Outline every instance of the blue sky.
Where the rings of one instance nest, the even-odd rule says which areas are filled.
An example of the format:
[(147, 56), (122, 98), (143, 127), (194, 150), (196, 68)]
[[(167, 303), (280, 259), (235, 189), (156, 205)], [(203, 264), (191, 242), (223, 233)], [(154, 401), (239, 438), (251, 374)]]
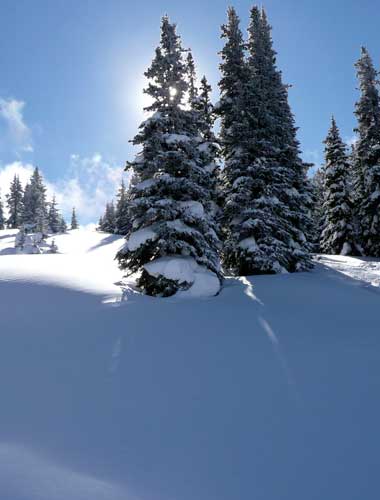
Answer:
[[(149, 64), (159, 39), (160, 16), (166, 12), (176, 22), (185, 46), (192, 48), (200, 72), (206, 73), (217, 95), (219, 52), (221, 46), (220, 25), (225, 19), (226, 8), (231, 2), (237, 8), (245, 31), (251, 2), (246, 1), (196, 0), (189, 2), (146, 0), (142, 2), (123, 0), (21, 0), (17, 1), (2, 0), (2, 28), (0, 32), (1, 61), (0, 94), (0, 185), (3, 192), (7, 190), (5, 184), (15, 169), (24, 169), (28, 173), (34, 164), (40, 167), (49, 183), (49, 190), (57, 192), (65, 211), (74, 203), (78, 205), (84, 223), (96, 218), (102, 205), (110, 196), (120, 178), (121, 166), (134, 154), (128, 140), (133, 137), (141, 120), (143, 72)], [(299, 129), (299, 137), (305, 160), (318, 162), (322, 160), (322, 141), (329, 125), (329, 117), (334, 113), (346, 140), (352, 138), (354, 124), (353, 107), (357, 96), (355, 74), (353, 66), (359, 55), (361, 45), (366, 45), (374, 59), (376, 66), (380, 67), (380, 43), (378, 35), (378, 10), (380, 3), (373, 1), (323, 1), (268, 0), (264, 4), (273, 28), (274, 45), (278, 53), (278, 65), (283, 71), (285, 82), (292, 84), (290, 99)]]

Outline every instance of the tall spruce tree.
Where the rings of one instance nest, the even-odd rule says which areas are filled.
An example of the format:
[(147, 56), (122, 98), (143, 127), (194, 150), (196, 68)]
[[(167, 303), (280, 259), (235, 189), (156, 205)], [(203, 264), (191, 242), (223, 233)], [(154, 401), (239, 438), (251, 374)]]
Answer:
[(210, 211), (211, 196), (210, 187), (210, 173), (203, 167), (198, 148), (200, 141), (197, 124), (194, 120), (194, 113), (185, 106), (185, 94), (188, 89), (186, 70), (180, 38), (177, 34), (175, 26), (164, 16), (161, 26), (161, 41), (151, 65), (145, 74), (149, 81), (146, 93), (152, 97), (154, 103), (145, 110), (153, 112), (152, 116), (141, 125), (133, 143), (143, 148), (134, 161), (128, 164), (134, 171), (130, 189), (130, 210), (132, 229), (128, 232), (126, 245), (117, 255), (122, 269), (126, 269), (131, 273), (141, 273), (136, 283), (146, 294), (168, 296), (191, 285), (186, 278), (166, 275), (161, 266), (166, 267), (171, 263), (181, 261), (185, 265), (200, 265), (220, 277), (219, 262), (217, 253), (218, 241), (215, 231), (215, 224)]
[(245, 108), (245, 90), (248, 77), (248, 72), (245, 60), (245, 46), (240, 26), (240, 20), (234, 8), (230, 7), (227, 13), (227, 23), (222, 26), (221, 38), (225, 40), (225, 45), (220, 53), (222, 60), (220, 67), (222, 75), (219, 85), (221, 96), (216, 108), (217, 115), (221, 118), (220, 137), (221, 147), (225, 165), (224, 169), (226, 180), (239, 169), (239, 165), (246, 165), (247, 159), (244, 149), (248, 126)]
[(33, 172), (30, 181), (25, 188), (23, 200), (23, 208), (22, 221), (23, 225), (42, 233), (47, 233), (48, 223), (47, 219), (48, 213), (46, 199), (46, 188), (44, 184), (42, 176), (39, 171), (38, 167), (36, 167)]
[(130, 219), (128, 210), (129, 206), (128, 198), (127, 194), (127, 190), (123, 179), (122, 179), (119, 191), (117, 196), (115, 212), (115, 225), (114, 232), (121, 235), (126, 235), (130, 228)]
[(57, 233), (61, 232), (62, 223), (62, 219), (61, 217), (58, 209), (55, 195), (54, 195), (49, 205), (48, 218), (48, 225), (50, 232), (55, 233)]
[(77, 218), (76, 211), (75, 207), (74, 206), (72, 210), (71, 223), (71, 230), (75, 230), (79, 228), (79, 226)]
[(353, 222), (353, 205), (349, 195), (348, 184), (348, 177), (350, 173), (350, 166), (348, 157), (346, 147), (342, 140), (334, 118), (332, 118), (331, 125), (327, 136), (325, 140), (325, 164), (323, 170), (323, 184), (324, 200), (322, 208), (323, 227), (321, 235), (320, 248), (322, 252), (328, 254), (355, 255), (359, 254), (355, 240)]
[[(311, 233), (312, 223), (311, 218), (312, 204), (311, 187), (306, 180), (306, 167), (300, 159), (294, 119), (288, 103), (287, 88), (282, 82), (281, 74), (276, 67), (276, 54), (273, 48), (271, 30), (264, 11), (254, 6), (250, 14), (249, 34), (247, 46), (248, 52), (245, 74), (240, 95), (244, 106), (238, 106), (239, 113), (240, 135), (232, 152), (239, 151), (239, 161), (230, 162), (231, 150), (222, 133), (221, 138), (227, 165), (221, 174), (221, 188), (224, 194), (223, 209), (223, 222), (224, 236), (223, 261), (226, 268), (238, 275), (307, 270), (311, 267), (309, 252), (311, 248), (307, 243), (307, 236)], [(223, 78), (220, 86), (223, 93)]]
[(19, 228), (22, 223), (23, 209), (23, 202), (24, 194), (23, 189), (21, 183), (17, 174), (16, 173), (10, 185), (10, 191), (6, 196), (6, 200), (8, 212), (7, 226), (12, 229)]
[(358, 207), (357, 215), (359, 223), (359, 236), (358, 240), (367, 255), (380, 257), (380, 104), (377, 74), (370, 56), (366, 49), (362, 47), (361, 56), (356, 65), (360, 93), (360, 97), (356, 105), (355, 113), (358, 121), (357, 131), (358, 139), (355, 146), (354, 169), (356, 176), (355, 194)]
[(240, 237), (239, 232), (234, 224), (239, 225), (243, 218), (242, 213), (244, 209), (250, 202), (251, 195), (249, 183), (249, 159), (247, 138), (250, 126), (246, 106), (247, 99), (246, 94), (249, 77), (249, 73), (245, 58), (245, 44), (240, 26), (240, 20), (234, 8), (230, 7), (227, 12), (227, 23), (221, 26), (221, 38), (226, 41), (220, 54), (222, 60), (220, 67), (222, 76), (219, 85), (221, 97), (216, 107), (216, 112), (221, 119), (220, 136), (221, 151), (224, 161), (224, 167), (221, 173), (219, 187), (221, 193), (223, 244), (222, 258), (224, 266), (236, 274), (250, 273), (238, 251), (239, 239), (244, 241), (244, 236)]
[(196, 85), (196, 75), (195, 62), (191, 52), (189, 49), (186, 61), (187, 65), (186, 69), (188, 81), (188, 90), (189, 100), (190, 106), (194, 102), (197, 97), (198, 93), (198, 89)]
[(1, 192), (0, 195), (0, 230), (6, 229), (5, 228), (5, 218), (4, 213), (3, 204), (1, 196)]

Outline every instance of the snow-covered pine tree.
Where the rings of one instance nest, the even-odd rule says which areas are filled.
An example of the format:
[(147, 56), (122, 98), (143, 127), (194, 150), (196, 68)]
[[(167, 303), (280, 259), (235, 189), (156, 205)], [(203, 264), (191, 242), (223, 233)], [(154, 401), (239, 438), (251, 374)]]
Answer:
[(225, 268), (237, 274), (251, 274), (251, 269), (244, 262), (240, 255), (239, 248), (239, 241), (244, 239), (244, 235), (240, 236), (233, 223), (239, 225), (243, 220), (243, 210), (250, 204), (251, 196), (249, 181), (249, 159), (247, 141), (250, 125), (246, 108), (247, 97), (246, 95), (249, 78), (249, 73), (245, 58), (245, 44), (240, 26), (240, 20), (234, 8), (230, 7), (227, 12), (227, 23), (221, 26), (221, 38), (225, 40), (225, 45), (220, 53), (222, 60), (220, 67), (222, 76), (219, 85), (221, 97), (216, 107), (216, 112), (221, 119), (220, 136), (221, 151), (224, 161), (224, 167), (221, 173), (219, 187), (222, 210), (222, 223), (223, 245), (222, 257)]
[(179, 290), (188, 288), (193, 284), (195, 277), (194, 271), (200, 268), (214, 284), (216, 293), (220, 286), (219, 277), (218, 240), (215, 230), (215, 223), (207, 209), (212, 197), (210, 191), (210, 173), (203, 167), (198, 148), (200, 139), (197, 125), (194, 121), (194, 113), (186, 108), (184, 100), (188, 85), (180, 38), (177, 34), (175, 25), (165, 16), (161, 25), (161, 41), (151, 65), (145, 74), (149, 81), (146, 93), (152, 97), (154, 103), (145, 110), (153, 112), (152, 116), (143, 123), (133, 143), (143, 147), (135, 160), (128, 165), (134, 172), (129, 193), (130, 201), (131, 229), (128, 233), (126, 245), (117, 255), (122, 269), (127, 269), (129, 273), (139, 273), (137, 284), (146, 294), (168, 296)]
[(76, 211), (75, 207), (74, 206), (72, 210), (71, 223), (71, 230), (75, 230), (79, 228), (79, 226), (77, 218)]
[(359, 223), (359, 229), (358, 242), (363, 249), (366, 255), (380, 257), (380, 104), (377, 74), (368, 51), (363, 47), (360, 58), (356, 64), (357, 74), (359, 82), (360, 97), (356, 105), (355, 114), (358, 121), (357, 131), (358, 139), (355, 146), (354, 169), (356, 175), (355, 196), (358, 207), (357, 216)]
[(101, 219), (101, 223), (98, 228), (102, 231), (110, 233), (115, 233), (116, 231), (116, 214), (114, 202), (113, 201), (111, 202), (106, 204), (106, 208), (104, 214)]
[(49, 231), (53, 233), (57, 233), (61, 232), (62, 220), (58, 209), (57, 208), (57, 204), (55, 195), (54, 195), (49, 205), (48, 218), (48, 225)]
[(220, 53), (222, 60), (220, 67), (222, 75), (219, 85), (221, 95), (220, 100), (215, 107), (216, 114), (221, 118), (220, 137), (221, 148), (225, 164), (224, 172), (227, 180), (230, 173), (239, 169), (239, 165), (246, 165), (247, 161), (244, 149), (248, 126), (245, 108), (245, 89), (248, 77), (248, 70), (245, 61), (245, 46), (240, 26), (240, 20), (234, 8), (230, 7), (227, 13), (227, 23), (222, 26), (221, 38), (225, 40), (225, 45)]
[(186, 70), (188, 81), (188, 98), (190, 105), (194, 102), (198, 94), (198, 89), (196, 85), (196, 72), (194, 59), (190, 50), (189, 50), (187, 55), (186, 64)]
[(323, 168), (323, 186), (324, 200), (322, 208), (322, 231), (320, 243), (320, 248), (322, 252), (328, 254), (351, 255), (360, 255), (355, 240), (353, 224), (353, 206), (349, 194), (347, 181), (350, 171), (350, 167), (346, 147), (341, 138), (335, 119), (332, 117), (331, 126), (325, 141), (325, 164)]
[(31, 177), (30, 181), (25, 188), (23, 200), (23, 209), (22, 220), (23, 224), (26, 229), (34, 229), (42, 234), (46, 234), (48, 225), (47, 221), (48, 215), (46, 199), (46, 188), (44, 184), (42, 176), (39, 171), (38, 167), (36, 167)]
[[(117, 196), (115, 212), (115, 227), (114, 231), (116, 234), (125, 235), (127, 234), (130, 228), (130, 219), (128, 211), (129, 204), (127, 194), (127, 190), (123, 179), (122, 179), (118, 194)], [(98, 224), (103, 226), (103, 221)]]
[[(273, 43), (271, 35), (271, 29), (264, 8), (261, 13), (264, 44), (267, 54), (267, 58), (273, 70), (273, 96), (270, 100), (269, 114), (275, 117), (273, 123), (278, 139), (278, 150), (275, 158), (283, 168), (289, 171), (291, 187), (283, 190), (283, 201), (289, 208), (291, 212), (292, 235), (291, 244), (294, 248), (293, 257), (293, 270), (306, 270), (312, 267), (310, 256), (311, 247), (310, 243), (313, 231), (312, 213), (313, 205), (312, 186), (307, 177), (307, 171), (313, 165), (300, 160), (300, 144), (296, 137), (298, 129), (295, 124), (295, 120), (288, 102), (288, 86), (282, 83), (282, 73), (276, 68), (276, 53), (273, 49)], [(277, 142), (274, 140), (275, 148)]]
[(311, 188), (306, 179), (306, 168), (299, 156), (299, 150), (293, 116), (288, 103), (287, 88), (282, 82), (281, 74), (276, 67), (276, 57), (271, 36), (271, 28), (268, 23), (265, 12), (254, 6), (250, 14), (247, 67), (242, 96), (243, 105), (240, 110), (240, 135), (232, 151), (239, 151), (240, 161), (230, 162), (229, 148), (222, 134), (226, 164), (221, 176), (221, 187), (223, 194), (223, 221), (224, 237), (223, 260), (225, 267), (235, 274), (255, 274), (305, 270), (311, 267), (308, 245), (305, 234), (311, 233), (312, 223), (311, 219), (312, 203)]
[(22, 186), (18, 176), (16, 173), (10, 185), (10, 191), (6, 196), (6, 200), (8, 212), (7, 226), (12, 229), (19, 228), (22, 222), (23, 208), (23, 202), (24, 194)]
[(1, 196), (1, 192), (0, 195), (0, 230), (6, 229), (5, 228), (5, 218), (4, 213), (3, 204)]

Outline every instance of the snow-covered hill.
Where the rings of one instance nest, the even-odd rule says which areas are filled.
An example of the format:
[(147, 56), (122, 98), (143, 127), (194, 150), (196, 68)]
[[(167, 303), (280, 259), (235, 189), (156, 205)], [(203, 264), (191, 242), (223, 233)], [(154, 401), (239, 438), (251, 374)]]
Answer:
[(380, 262), (340, 257), (322, 257), (313, 272), (292, 275), (266, 276), (227, 280), (220, 296), (208, 299), (154, 299), (130, 292), (123, 302), (117, 282), (122, 278), (113, 257), (123, 241), (117, 237), (83, 229), (56, 238), (60, 255), (11, 255), (15, 232), (0, 231), (0, 498), (6, 500), (352, 500), (378, 498), (380, 388), (380, 289), (371, 285), (380, 283)]

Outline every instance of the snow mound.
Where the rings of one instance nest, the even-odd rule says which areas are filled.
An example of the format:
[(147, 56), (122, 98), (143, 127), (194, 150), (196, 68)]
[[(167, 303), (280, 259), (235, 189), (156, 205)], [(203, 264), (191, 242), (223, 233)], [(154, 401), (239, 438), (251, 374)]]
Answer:
[(180, 206), (184, 209), (184, 211), (191, 215), (191, 216), (200, 218), (204, 217), (204, 208), (201, 202), (190, 200), (192, 201), (188, 201), (180, 202)]
[(240, 241), (239, 246), (240, 247), (252, 253), (258, 250), (258, 247), (256, 241), (254, 237), (249, 237)]
[(160, 276), (183, 283), (187, 283), (191, 285), (188, 289), (177, 292), (176, 297), (189, 298), (195, 298), (208, 297), (217, 295), (220, 289), (220, 281), (216, 275), (203, 266), (201, 266), (191, 257), (173, 256), (169, 256), (156, 259), (144, 266), (145, 270), (151, 275), (155, 277)]
[(130, 251), (135, 251), (148, 240), (153, 240), (157, 239), (158, 235), (153, 231), (151, 227), (146, 227), (131, 233), (127, 241), (126, 246)]
[(15, 241), (15, 253), (22, 254), (35, 254), (56, 253), (58, 250), (54, 240), (49, 244), (42, 233), (34, 233), (26, 234), (22, 231), (20, 231), (16, 234)]

